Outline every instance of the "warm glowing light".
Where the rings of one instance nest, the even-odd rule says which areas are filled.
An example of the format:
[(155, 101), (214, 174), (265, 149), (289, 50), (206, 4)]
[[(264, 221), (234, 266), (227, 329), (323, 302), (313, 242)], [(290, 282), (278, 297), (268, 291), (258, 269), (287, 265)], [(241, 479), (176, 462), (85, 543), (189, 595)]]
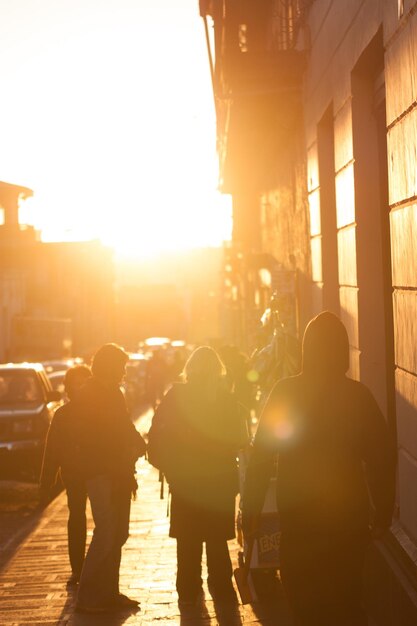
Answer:
[(160, 347), (165, 345), (170, 344), (170, 339), (165, 337), (153, 337), (146, 339), (144, 343), (148, 347)]
[(273, 404), (266, 408), (264, 419), (264, 422), (273, 439), (278, 443), (284, 443), (292, 440), (297, 434), (299, 427), (297, 416), (295, 415), (294, 410), (285, 403), (279, 402), (273, 402)]
[(281, 441), (286, 441), (290, 439), (294, 436), (295, 430), (294, 424), (291, 420), (287, 418), (288, 419), (281, 419), (276, 423), (274, 431), (275, 438)]
[(254, 369), (252, 369), (248, 371), (246, 376), (248, 381), (252, 383), (257, 383), (259, 379), (260, 376), (258, 371)]
[(44, 241), (98, 238), (114, 247), (120, 256), (137, 257), (191, 247), (219, 245), (231, 236), (231, 201), (216, 192), (215, 117), (203, 28), (196, 0), (105, 0), (13, 0), (0, 15), (0, 59), (2, 67), (2, 99), (0, 167), (1, 179), (34, 188), (35, 199), (27, 203), (23, 220), (41, 230)]
[(171, 342), (171, 346), (174, 347), (184, 347), (186, 346), (186, 342), (182, 340), (174, 340)]

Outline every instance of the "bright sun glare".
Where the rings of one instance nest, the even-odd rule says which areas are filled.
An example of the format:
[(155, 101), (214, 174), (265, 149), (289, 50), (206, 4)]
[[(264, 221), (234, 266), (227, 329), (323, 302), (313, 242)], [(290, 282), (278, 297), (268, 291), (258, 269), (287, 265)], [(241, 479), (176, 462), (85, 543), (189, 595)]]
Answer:
[(144, 256), (162, 251), (219, 244), (230, 237), (231, 225), (230, 199), (216, 192), (215, 116), (203, 27), (199, 17), (197, 0), (82, 0), (16, 0), (12, 2), (0, 1), (0, 57), (2, 65), (3, 114), (0, 118), (2, 149), (0, 157), (0, 180), (32, 187), (36, 195), (21, 212), (21, 220), (41, 229), (44, 241), (99, 238), (123, 255)]

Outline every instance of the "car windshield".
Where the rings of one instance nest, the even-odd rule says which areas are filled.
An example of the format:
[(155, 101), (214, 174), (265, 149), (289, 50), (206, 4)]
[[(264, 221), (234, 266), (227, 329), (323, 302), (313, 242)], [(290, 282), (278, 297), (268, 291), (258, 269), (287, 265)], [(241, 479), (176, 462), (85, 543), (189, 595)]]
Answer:
[(23, 370), (4, 370), (0, 372), (0, 405), (5, 405), (38, 402), (42, 401), (42, 393), (39, 382), (34, 372)]

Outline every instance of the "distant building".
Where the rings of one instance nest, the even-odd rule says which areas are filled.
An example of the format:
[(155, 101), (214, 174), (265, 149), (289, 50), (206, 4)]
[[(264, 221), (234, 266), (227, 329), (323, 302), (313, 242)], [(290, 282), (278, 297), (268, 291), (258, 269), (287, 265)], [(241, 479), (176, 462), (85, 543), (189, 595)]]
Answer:
[(19, 315), (14, 315), (11, 320), (10, 347), (10, 360), (15, 362), (28, 361), (43, 361), (61, 359), (65, 359), (73, 355), (72, 338), (72, 320), (63, 318), (54, 318), (49, 315), (46, 317), (27, 317)]
[(0, 267), (0, 363), (11, 360), (12, 330), (12, 324), (15, 317), (20, 315), (25, 308), (25, 282), (23, 272), (16, 270)]
[[(99, 241), (46, 243), (40, 241), (37, 233), (33, 228), (19, 223), (18, 209), (21, 200), (34, 195), (30, 189), (0, 181), (0, 207), (3, 212), (3, 223), (0, 228), (0, 360), (9, 360), (13, 355), (11, 342), (13, 318), (34, 318), (34, 328), (45, 328), (46, 320), (51, 320), (51, 334), (61, 319), (63, 328), (71, 320), (72, 349), (76, 355), (92, 354), (102, 342), (113, 340), (114, 310), (114, 271), (112, 251), (102, 245)], [(19, 345), (19, 354), (23, 354), (23, 347)], [(68, 350), (68, 339), (65, 345)]]
[[(301, 330), (309, 315), (310, 286), (309, 282), (310, 262), (307, 189), (304, 149), (302, 94), (302, 73), (305, 61), (304, 53), (295, 50), (295, 23), (288, 20), (291, 8), (295, 20), (300, 3), (287, 2), (214, 0), (199, 3), (204, 19), (209, 14), (213, 17), (215, 50), (210, 52), (216, 59), (213, 76), (217, 118), (217, 140), (220, 170), (219, 187), (225, 193), (231, 194), (233, 205), (233, 225), (232, 246), (226, 250), (225, 267), (225, 294), (234, 335), (230, 338), (251, 351), (259, 320), (273, 291), (279, 287), (278, 272), (295, 276), (293, 295), (293, 318), (289, 320), (291, 329)], [(207, 41), (210, 50), (210, 37)]]
[(0, 182), (0, 207), (2, 214), (2, 238), (7, 233), (8, 236), (22, 232), (22, 226), (19, 221), (19, 208), (21, 201), (33, 196), (33, 191), (29, 188), (4, 182)]
[(36, 240), (36, 234), (33, 228), (24, 228), (20, 225), (18, 212), (21, 201), (33, 195), (32, 189), (4, 182), (0, 182), (0, 248), (0, 361), (6, 361), (10, 359), (12, 321), (14, 316), (22, 314), (26, 305), (26, 276), (25, 272), (28, 256), (26, 251), (31, 249)]
[(247, 320), (256, 306), (256, 295), (260, 283), (251, 278), (251, 289), (240, 295), (242, 281), (248, 282), (248, 258), (254, 254), (270, 254), (281, 268), (295, 270), (298, 277), (297, 303), (300, 335), (307, 319), (325, 308), (339, 313), (349, 332), (351, 352), (351, 375), (369, 385), (377, 398), (398, 447), (398, 481), (396, 517), (387, 541), (374, 547), (369, 566), (368, 601), (375, 624), (408, 626), (417, 623), (417, 254), (417, 87), (417, 1), (367, 0), (330, 2), (326, 0), (259, 0), (214, 0), (200, 3), (203, 17), (214, 19), (215, 51), (214, 89), (216, 98), (221, 188), (233, 196), (234, 214), (233, 245), (241, 267), (230, 278), (239, 308)]
[(184, 340), (190, 343), (206, 343), (213, 339), (218, 339), (221, 334), (219, 312), (221, 289), (221, 258), (222, 252), (220, 248), (206, 248), (206, 249), (169, 253), (151, 261), (132, 264), (120, 270), (117, 280), (117, 340), (125, 346), (137, 346), (138, 341), (154, 336), (160, 336)]
[(149, 337), (167, 337), (172, 339), (183, 338), (185, 331), (185, 311), (182, 299), (175, 284), (165, 283), (152, 283), (148, 284), (141, 282), (136, 284), (124, 285), (119, 286), (117, 292), (116, 325), (116, 336), (119, 343), (131, 351), (137, 351), (139, 342)]
[(34, 258), (27, 269), (26, 302), (27, 312), (37, 316), (70, 319), (72, 323), (72, 341), (74, 356), (91, 355), (102, 343), (114, 340), (115, 292), (115, 282), (113, 256), (112, 250), (104, 246), (98, 241), (38, 243), (34, 251)]

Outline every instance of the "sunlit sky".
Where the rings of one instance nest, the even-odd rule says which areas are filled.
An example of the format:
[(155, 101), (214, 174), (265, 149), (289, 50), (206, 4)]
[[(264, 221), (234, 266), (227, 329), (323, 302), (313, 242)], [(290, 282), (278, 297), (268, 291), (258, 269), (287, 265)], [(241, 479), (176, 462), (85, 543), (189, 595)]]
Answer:
[(120, 252), (144, 255), (162, 250), (220, 244), (230, 237), (231, 221), (230, 200), (217, 192), (217, 163), (215, 151), (215, 118), (203, 24), (198, 12), (198, 0), (0, 0), (0, 74), (1, 78), (0, 123), (0, 180), (30, 187), (35, 191), (34, 199), (26, 202), (20, 218), (42, 230), (43, 240), (65, 240), (99, 238)]

